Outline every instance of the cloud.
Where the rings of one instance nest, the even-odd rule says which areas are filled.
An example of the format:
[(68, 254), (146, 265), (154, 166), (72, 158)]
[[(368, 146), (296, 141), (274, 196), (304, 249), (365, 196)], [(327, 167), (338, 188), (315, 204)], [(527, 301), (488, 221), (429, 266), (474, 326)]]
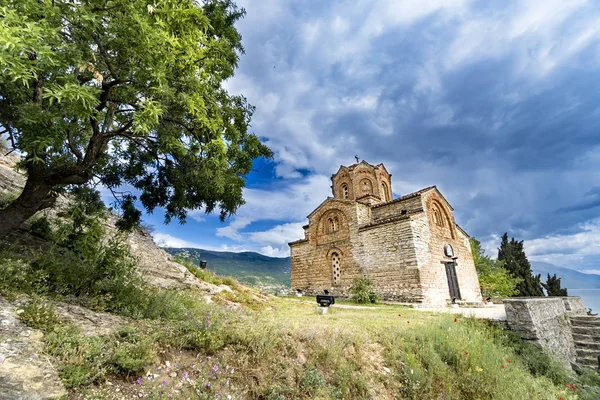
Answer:
[[(215, 232), (226, 243), (248, 247), (267, 254), (285, 254), (288, 241), (301, 236), (306, 215), (330, 194), (329, 176), (340, 166), (354, 163), (354, 155), (373, 163), (383, 162), (392, 174), (393, 192), (399, 196), (435, 183), (454, 207), (456, 220), (468, 233), (480, 239), (489, 253), (494, 255), (504, 232), (525, 242), (533, 257), (593, 269), (594, 245), (600, 213), (599, 193), (589, 190), (600, 181), (600, 97), (596, 90), (600, 64), (600, 8), (595, 1), (517, 0), (504, 2), (446, 1), (358, 1), (351, 2), (310, 0), (300, 6), (292, 0), (240, 0), (248, 15), (238, 24), (246, 51), (235, 77), (225, 83), (228, 91), (245, 95), (256, 108), (251, 127), (274, 151), (275, 176), (258, 180), (243, 191), (247, 202), (230, 221)], [(205, 218), (202, 212), (191, 212), (191, 218)]]
[(153, 233), (152, 235), (155, 243), (162, 247), (185, 248), (205, 248), (200, 244), (189, 241), (175, 237), (169, 234), (159, 233)]
[(155, 243), (161, 247), (186, 248), (198, 248), (206, 250), (235, 252), (258, 251), (258, 249), (237, 245), (232, 245), (234, 246), (224, 244), (220, 246), (214, 246), (207, 244), (203, 244), (190, 241), (173, 236), (169, 234), (159, 233), (153, 233), (152, 235)]
[(583, 224), (580, 231), (572, 234), (559, 235), (555, 234), (531, 240), (525, 241), (525, 250), (531, 260), (548, 262), (557, 265), (580, 270), (584, 267), (592, 264), (593, 266), (600, 255), (600, 246), (596, 245), (600, 242), (600, 218)]
[(596, 274), (600, 275), (600, 269), (587, 269), (585, 270), (580, 270), (580, 272), (590, 274)]
[[(306, 216), (331, 194), (330, 179), (320, 175), (313, 175), (309, 177), (284, 186), (276, 183), (265, 189), (257, 189), (247, 188), (243, 191), (246, 203), (241, 207), (228, 225), (217, 229), (217, 236), (225, 237), (260, 250), (264, 255), (268, 253), (286, 257), (289, 253), (288, 242), (301, 238), (304, 236), (302, 226), (307, 223)], [(252, 228), (251, 223), (259, 221), (282, 221), (280, 220), (291, 221), (273, 226), (265, 230), (257, 230), (249, 229), (244, 231), (245, 228)]]

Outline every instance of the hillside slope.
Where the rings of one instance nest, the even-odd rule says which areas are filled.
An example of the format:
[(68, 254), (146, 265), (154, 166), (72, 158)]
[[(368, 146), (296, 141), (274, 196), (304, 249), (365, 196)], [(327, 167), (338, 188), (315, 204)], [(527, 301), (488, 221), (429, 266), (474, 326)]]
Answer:
[(569, 289), (600, 289), (600, 275), (583, 273), (572, 269), (557, 266), (553, 264), (544, 262), (531, 261), (532, 271), (536, 274), (542, 274), (542, 281), (546, 281), (547, 274), (553, 275), (554, 274), (561, 278), (561, 285)]
[(270, 289), (289, 288), (290, 284), (290, 258), (277, 258), (265, 256), (254, 252), (243, 252), (239, 253), (214, 251), (192, 248), (168, 248), (162, 248), (172, 256), (178, 256), (190, 259), (194, 264), (199, 265), (201, 260), (207, 261), (207, 269), (220, 275), (225, 275), (234, 277), (244, 284)]

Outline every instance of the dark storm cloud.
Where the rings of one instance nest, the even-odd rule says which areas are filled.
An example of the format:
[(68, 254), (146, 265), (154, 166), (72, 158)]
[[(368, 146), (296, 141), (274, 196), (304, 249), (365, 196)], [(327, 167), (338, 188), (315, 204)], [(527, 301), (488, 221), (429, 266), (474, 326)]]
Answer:
[(244, 4), (249, 14), (240, 25), (246, 51), (232, 86), (244, 94), (258, 107), (252, 126), (271, 146), (282, 182), (311, 174), (330, 176), (340, 164), (352, 163), (355, 154), (373, 163), (384, 162), (394, 177), (394, 193), (400, 194), (436, 183), (455, 207), (457, 222), (473, 235), (485, 240), (507, 231), (518, 238), (529, 240), (562, 234), (575, 235), (600, 216), (600, 38), (597, 27), (600, 16), (600, 4), (591, 1), (563, 2), (514, 1), (505, 3), (432, 1), (428, 2), (316, 2), (248, 1)]

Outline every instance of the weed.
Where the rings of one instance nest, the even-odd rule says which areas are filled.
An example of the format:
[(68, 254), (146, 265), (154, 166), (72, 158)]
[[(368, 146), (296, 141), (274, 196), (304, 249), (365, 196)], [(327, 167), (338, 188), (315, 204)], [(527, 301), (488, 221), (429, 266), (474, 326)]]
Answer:
[(378, 299), (377, 295), (373, 289), (373, 285), (372, 281), (365, 277), (355, 277), (352, 282), (352, 286), (350, 288), (351, 298), (357, 303), (377, 303)]
[(53, 306), (39, 297), (34, 295), (30, 301), (23, 308), (23, 312), (19, 314), (19, 318), (23, 323), (32, 328), (41, 330), (43, 332), (51, 332), (55, 327), (61, 323), (61, 321), (58, 317)]

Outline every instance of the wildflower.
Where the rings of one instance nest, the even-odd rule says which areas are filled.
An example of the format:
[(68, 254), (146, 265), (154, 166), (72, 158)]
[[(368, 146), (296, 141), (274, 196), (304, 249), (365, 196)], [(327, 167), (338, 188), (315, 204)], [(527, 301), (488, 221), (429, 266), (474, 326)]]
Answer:
[(137, 384), (142, 384), (143, 381), (141, 377), (139, 377), (136, 381)]
[(476, 367), (476, 371), (478, 372), (482, 372), (484, 370), (482, 368), (478, 367)]
[(231, 395), (227, 395), (227, 399), (229, 400), (233, 398), (232, 397)]
[(186, 379), (188, 379), (189, 376), (187, 372), (183, 374), (183, 378)]
[(509, 359), (505, 360), (508, 362), (506, 363), (510, 363), (513, 362)]
[(165, 387), (166, 385), (166, 381), (163, 380), (161, 384), (162, 387)]
[(454, 321), (455, 324), (457, 322), (457, 318), (455, 316)]
[(208, 381), (206, 384), (206, 387), (210, 387), (211, 385), (210, 381), (209, 383)]
[(226, 380), (226, 385), (229, 385), (230, 383), (229, 379)]
[(465, 352), (465, 356), (468, 356), (469, 354), (469, 352)]
[(501, 368), (504, 369), (506, 367), (503, 365), (501, 365)]
[(232, 366), (231, 370), (231, 374), (235, 373), (234, 372), (234, 368)]
[(408, 325), (410, 322), (411, 321), (407, 321)]
[(401, 314), (398, 314), (399, 317), (401, 317)]

